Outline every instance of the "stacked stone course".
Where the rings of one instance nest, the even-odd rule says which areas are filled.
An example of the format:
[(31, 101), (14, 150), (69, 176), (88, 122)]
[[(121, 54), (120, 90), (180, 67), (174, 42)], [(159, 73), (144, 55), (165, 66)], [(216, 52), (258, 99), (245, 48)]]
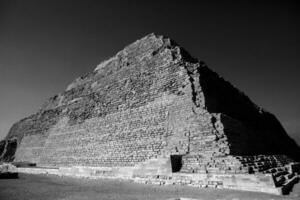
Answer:
[[(18, 162), (33, 162), (39, 166), (66, 167), (78, 166), (87, 167), (101, 167), (122, 168), (144, 166), (151, 160), (168, 158), (176, 172), (183, 174), (179, 182), (192, 181), (194, 184), (220, 186), (223, 179), (200, 179), (193, 182), (188, 174), (231, 174), (274, 173), (279, 174), (280, 169), (291, 163), (295, 160), (299, 160), (300, 151), (294, 141), (290, 139), (276, 118), (271, 114), (253, 103), (248, 97), (207, 67), (204, 63), (193, 58), (173, 41), (162, 36), (151, 34), (128, 46), (113, 57), (99, 64), (94, 71), (78, 78), (69, 85), (65, 91), (49, 99), (38, 112), (14, 124), (4, 142), (0, 142), (0, 153), (2, 161), (7, 141), (16, 139), (18, 147), (15, 154), (13, 150), (7, 156)], [(149, 165), (149, 172), (156, 168)], [(141, 172), (136, 176), (144, 176)], [(170, 173), (164, 175), (170, 178)]]

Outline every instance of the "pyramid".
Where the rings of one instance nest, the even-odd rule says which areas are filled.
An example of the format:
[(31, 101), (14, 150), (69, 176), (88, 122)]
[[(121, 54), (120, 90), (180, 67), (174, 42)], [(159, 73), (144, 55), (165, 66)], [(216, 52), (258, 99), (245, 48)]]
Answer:
[(280, 194), (288, 190), (298, 179), (300, 152), (299, 147), (287, 134), (275, 116), (252, 102), (247, 96), (206, 66), (205, 63), (194, 58), (174, 41), (163, 36), (150, 34), (126, 47), (115, 55), (99, 64), (93, 71), (75, 80), (62, 92), (52, 97), (42, 106), (38, 112), (23, 119), (13, 125), (5, 139), (0, 142), (0, 159), (5, 162), (22, 163), (33, 163), (38, 167), (34, 168), (19, 167), (20, 171), (31, 173), (35, 170), (50, 169), (55, 173), (66, 175), (96, 177), (123, 177), (146, 183), (167, 184), (183, 184), (200, 187), (214, 187), (266, 192)]

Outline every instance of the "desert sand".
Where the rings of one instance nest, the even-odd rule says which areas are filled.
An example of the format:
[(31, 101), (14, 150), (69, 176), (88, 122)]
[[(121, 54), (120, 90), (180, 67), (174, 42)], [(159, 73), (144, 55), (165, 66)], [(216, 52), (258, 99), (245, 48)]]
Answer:
[(93, 179), (82, 179), (66, 177), (60, 177), (53, 175), (36, 175), (20, 174), (18, 179), (0, 179), (0, 199), (3, 200), (73, 200), (155, 200), (193, 199), (202, 200), (210, 200), (214, 199), (223, 200), (260, 199), (299, 199), (300, 195), (300, 184), (296, 184), (293, 190), (289, 195), (281, 196), (252, 192), (245, 192), (225, 189), (201, 188), (195, 188), (184, 186), (164, 186), (140, 184), (127, 181), (103, 179), (91, 180)]

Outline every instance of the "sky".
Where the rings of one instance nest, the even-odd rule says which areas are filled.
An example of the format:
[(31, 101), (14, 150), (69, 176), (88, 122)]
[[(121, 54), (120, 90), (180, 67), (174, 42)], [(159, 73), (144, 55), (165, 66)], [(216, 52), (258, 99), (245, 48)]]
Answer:
[(300, 36), (299, 5), (289, 1), (225, 1), (192, 1), (186, 0), (178, 1), (172, 0), (168, 1), (160, 0), (143, 1), (127, 0), (114, 1), (64, 0), (25, 0), (0, 0), (0, 140), (7, 134), (12, 124), (25, 117), (36, 112), (46, 99), (64, 90), (75, 78), (93, 70), (100, 62), (112, 56), (127, 45), (150, 33), (161, 34), (171, 38), (188, 51), (192, 56), (204, 61), (211, 68), (244, 92), (256, 103), (276, 115), (290, 136), (300, 143)]

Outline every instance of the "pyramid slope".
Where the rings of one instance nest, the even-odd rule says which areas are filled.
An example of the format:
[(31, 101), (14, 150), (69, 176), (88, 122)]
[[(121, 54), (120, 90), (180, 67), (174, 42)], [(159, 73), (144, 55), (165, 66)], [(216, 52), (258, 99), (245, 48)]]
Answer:
[[(14, 125), (6, 138), (18, 138), (19, 145), (25, 134), (31, 138), (24, 138), (23, 143), (28, 143), (25, 148), (32, 146), (35, 155), (43, 152), (38, 149), (43, 148), (49, 136), (50, 129), (64, 119), (70, 127), (75, 125), (80, 126), (86, 120), (96, 118), (104, 118), (108, 115), (145, 106), (151, 102), (157, 102), (163, 105), (162, 100), (169, 98), (185, 99), (185, 104), (190, 106), (191, 110), (208, 115), (202, 119), (195, 117), (184, 125), (187, 130), (192, 122), (198, 120), (199, 130), (205, 129), (215, 133), (208, 137), (218, 137), (217, 132), (224, 132), (229, 145), (220, 148), (227, 154), (247, 155), (258, 154), (287, 154), (297, 160), (297, 146), (287, 135), (278, 121), (273, 115), (257, 106), (244, 94), (206, 67), (204, 63), (192, 58), (187, 52), (170, 39), (151, 34), (130, 45), (113, 57), (99, 64), (94, 71), (77, 79), (69, 85), (65, 91), (51, 98), (44, 104), (39, 112), (22, 120)], [(197, 149), (204, 149), (198, 145), (197, 140), (193, 139), (189, 145), (190, 151), (187, 147), (177, 150), (183, 154), (197, 152)], [(218, 122), (223, 126), (221, 131), (214, 127)], [(195, 136), (204, 135), (197, 130)], [(35, 161), (30, 153), (24, 151)], [(240, 132), (235, 135), (229, 132)], [(166, 133), (161, 134), (167, 139)], [(169, 110), (164, 110), (166, 116)], [(188, 138), (182, 134), (176, 135)]]
[(299, 160), (300, 150), (293, 140), (287, 135), (275, 116), (254, 104), (248, 97), (207, 67), (204, 63), (193, 58), (173, 41), (162, 36), (150, 34), (128, 46), (111, 58), (99, 64), (94, 71), (78, 78), (69, 85), (65, 91), (49, 99), (38, 112), (20, 121), (13, 125), (4, 142), (0, 142), (1, 159), (7, 161), (30, 162), (35, 163), (39, 166), (54, 166), (58, 167), (73, 166), (102, 167), (129, 167), (140, 166), (153, 160), (167, 158), (171, 159), (173, 171), (207, 173), (245, 173), (265, 171), (271, 168), (282, 167), (292, 162), (291, 158)]

